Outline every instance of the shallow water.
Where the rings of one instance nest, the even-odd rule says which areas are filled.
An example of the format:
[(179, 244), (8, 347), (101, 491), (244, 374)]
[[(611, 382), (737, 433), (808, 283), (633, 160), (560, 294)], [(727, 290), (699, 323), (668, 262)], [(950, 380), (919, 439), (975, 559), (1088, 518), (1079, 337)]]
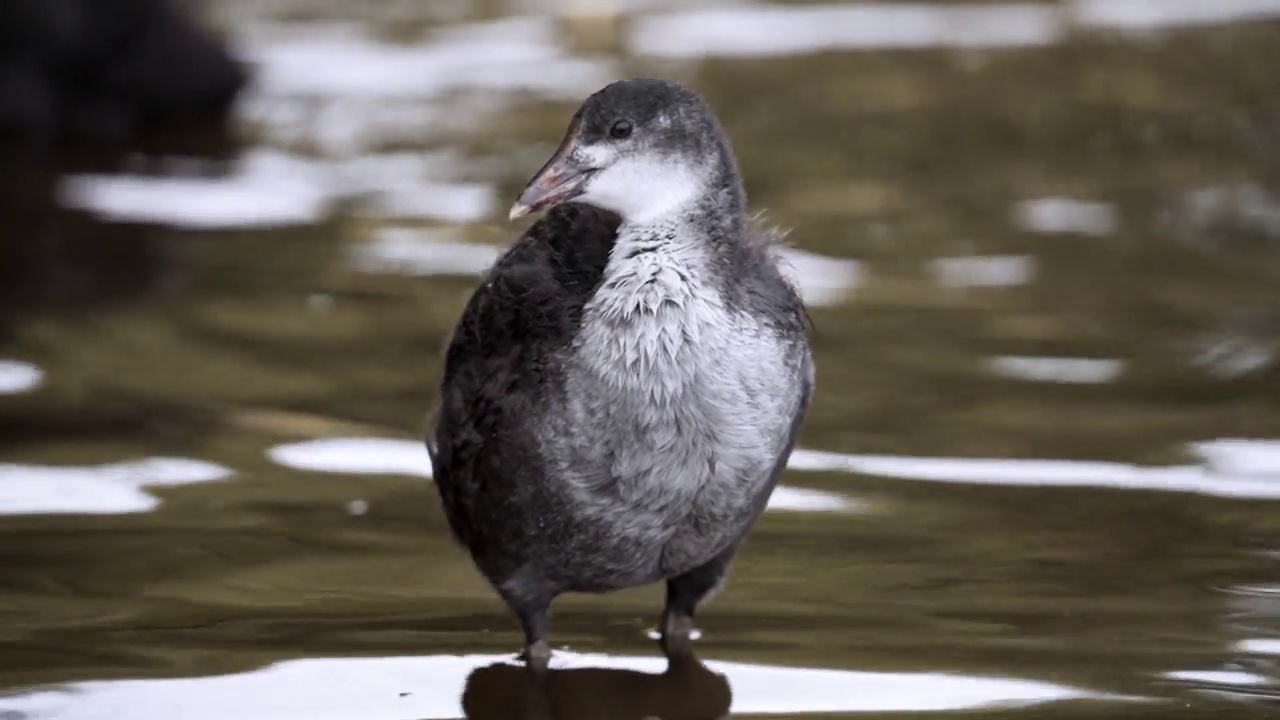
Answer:
[(420, 441), (444, 337), (480, 273), (518, 230), (503, 219), (506, 202), (555, 145), (578, 99), (614, 76), (656, 73), (689, 82), (709, 97), (733, 137), (755, 210), (792, 232), (782, 260), (812, 306), (820, 389), (791, 469), (718, 598), (702, 613), (699, 664), (667, 668), (650, 636), (661, 588), (559, 601), (552, 701), (560, 717), (723, 717), (1178, 718), (1280, 716), (1280, 93), (1280, 3), (1267, 0), (870, 3), (463, 2), (376, 4), (239, 0), (216, 7), (238, 46), (259, 65), (258, 83), (239, 109), (244, 151), (229, 167), (179, 157), (121, 174), (82, 169), (57, 179), (58, 210), (10, 233), (63, 251), (23, 266), (27, 282), (0, 306), (0, 718), (408, 720), (514, 716), (526, 690), (510, 664), (519, 640), (515, 625), (447, 536)]

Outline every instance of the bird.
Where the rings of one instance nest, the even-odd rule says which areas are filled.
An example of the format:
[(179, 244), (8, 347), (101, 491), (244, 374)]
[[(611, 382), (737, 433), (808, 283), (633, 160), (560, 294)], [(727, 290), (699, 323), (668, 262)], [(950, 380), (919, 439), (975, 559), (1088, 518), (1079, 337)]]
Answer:
[(542, 213), (481, 278), (446, 343), (433, 428), (425, 440), (448, 529), (522, 626), (525, 667), (545, 674), (551, 654), (548, 636), (552, 602), (564, 593), (602, 593), (665, 581), (667, 598), (659, 621), (660, 645), (669, 658), (691, 653), (695, 612), (720, 588), (743, 541), (762, 514), (793, 449), (809, 407), (815, 380), (807, 310), (771, 250), (777, 237), (756, 228), (729, 138), (708, 103), (695, 91), (677, 82), (646, 77), (614, 81), (588, 96), (574, 114), (557, 149), (528, 182), (508, 214), (511, 219)]

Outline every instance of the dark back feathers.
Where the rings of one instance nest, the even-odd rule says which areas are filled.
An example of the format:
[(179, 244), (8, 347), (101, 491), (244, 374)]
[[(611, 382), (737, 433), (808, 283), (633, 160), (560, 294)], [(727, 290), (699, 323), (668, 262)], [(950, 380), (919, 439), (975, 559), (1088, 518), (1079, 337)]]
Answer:
[(615, 214), (589, 206), (571, 203), (556, 207), (536, 222), (496, 263), (484, 277), (463, 312), (446, 351), (434, 443), (428, 441), (436, 484), (446, 505), (462, 511), (448, 512), (455, 536), (475, 552), (484, 535), (468, 527), (488, 505), (476, 501), (485, 494), (485, 484), (502, 470), (485, 466), (486, 448), (500, 442), (508, 459), (525, 455), (523, 467), (532, 468), (538, 463), (526, 419), (545, 396), (560, 384), (562, 365), (580, 324), (584, 307), (600, 283), (621, 221)]

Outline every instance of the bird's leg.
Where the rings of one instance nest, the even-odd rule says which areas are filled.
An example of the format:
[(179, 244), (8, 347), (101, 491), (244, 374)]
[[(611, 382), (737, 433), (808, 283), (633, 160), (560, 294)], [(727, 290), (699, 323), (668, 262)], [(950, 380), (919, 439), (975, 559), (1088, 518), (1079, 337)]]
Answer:
[(548, 627), (549, 603), (544, 602), (513, 609), (518, 616), (525, 636), (525, 651), (520, 655), (527, 668), (528, 687), (525, 720), (552, 720), (549, 690), (550, 676), (549, 663), (551, 652), (546, 638)]
[(548, 629), (549, 604), (540, 603), (533, 607), (513, 608), (519, 618), (525, 638), (525, 649), (521, 656), (527, 667), (534, 674), (545, 675), (548, 669), (551, 652), (546, 638)]
[(699, 606), (708, 599), (721, 584), (736, 550), (736, 544), (705, 564), (667, 581), (666, 603), (660, 628), (662, 648), (669, 659), (692, 654), (692, 634), (694, 630), (694, 615)]
[(548, 671), (551, 652), (548, 643), (544, 640), (539, 640), (527, 645), (525, 649), (520, 655), (520, 658), (531, 672), (540, 674), (544, 674)]

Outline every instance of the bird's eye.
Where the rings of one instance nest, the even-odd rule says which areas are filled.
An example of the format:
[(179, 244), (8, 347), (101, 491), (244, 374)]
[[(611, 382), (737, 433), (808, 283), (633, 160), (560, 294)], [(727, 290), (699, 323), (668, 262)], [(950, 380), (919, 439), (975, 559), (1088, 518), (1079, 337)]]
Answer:
[(631, 122), (625, 119), (616, 121), (611, 127), (609, 131), (610, 136), (615, 139), (624, 139), (630, 136), (633, 130), (633, 126)]

